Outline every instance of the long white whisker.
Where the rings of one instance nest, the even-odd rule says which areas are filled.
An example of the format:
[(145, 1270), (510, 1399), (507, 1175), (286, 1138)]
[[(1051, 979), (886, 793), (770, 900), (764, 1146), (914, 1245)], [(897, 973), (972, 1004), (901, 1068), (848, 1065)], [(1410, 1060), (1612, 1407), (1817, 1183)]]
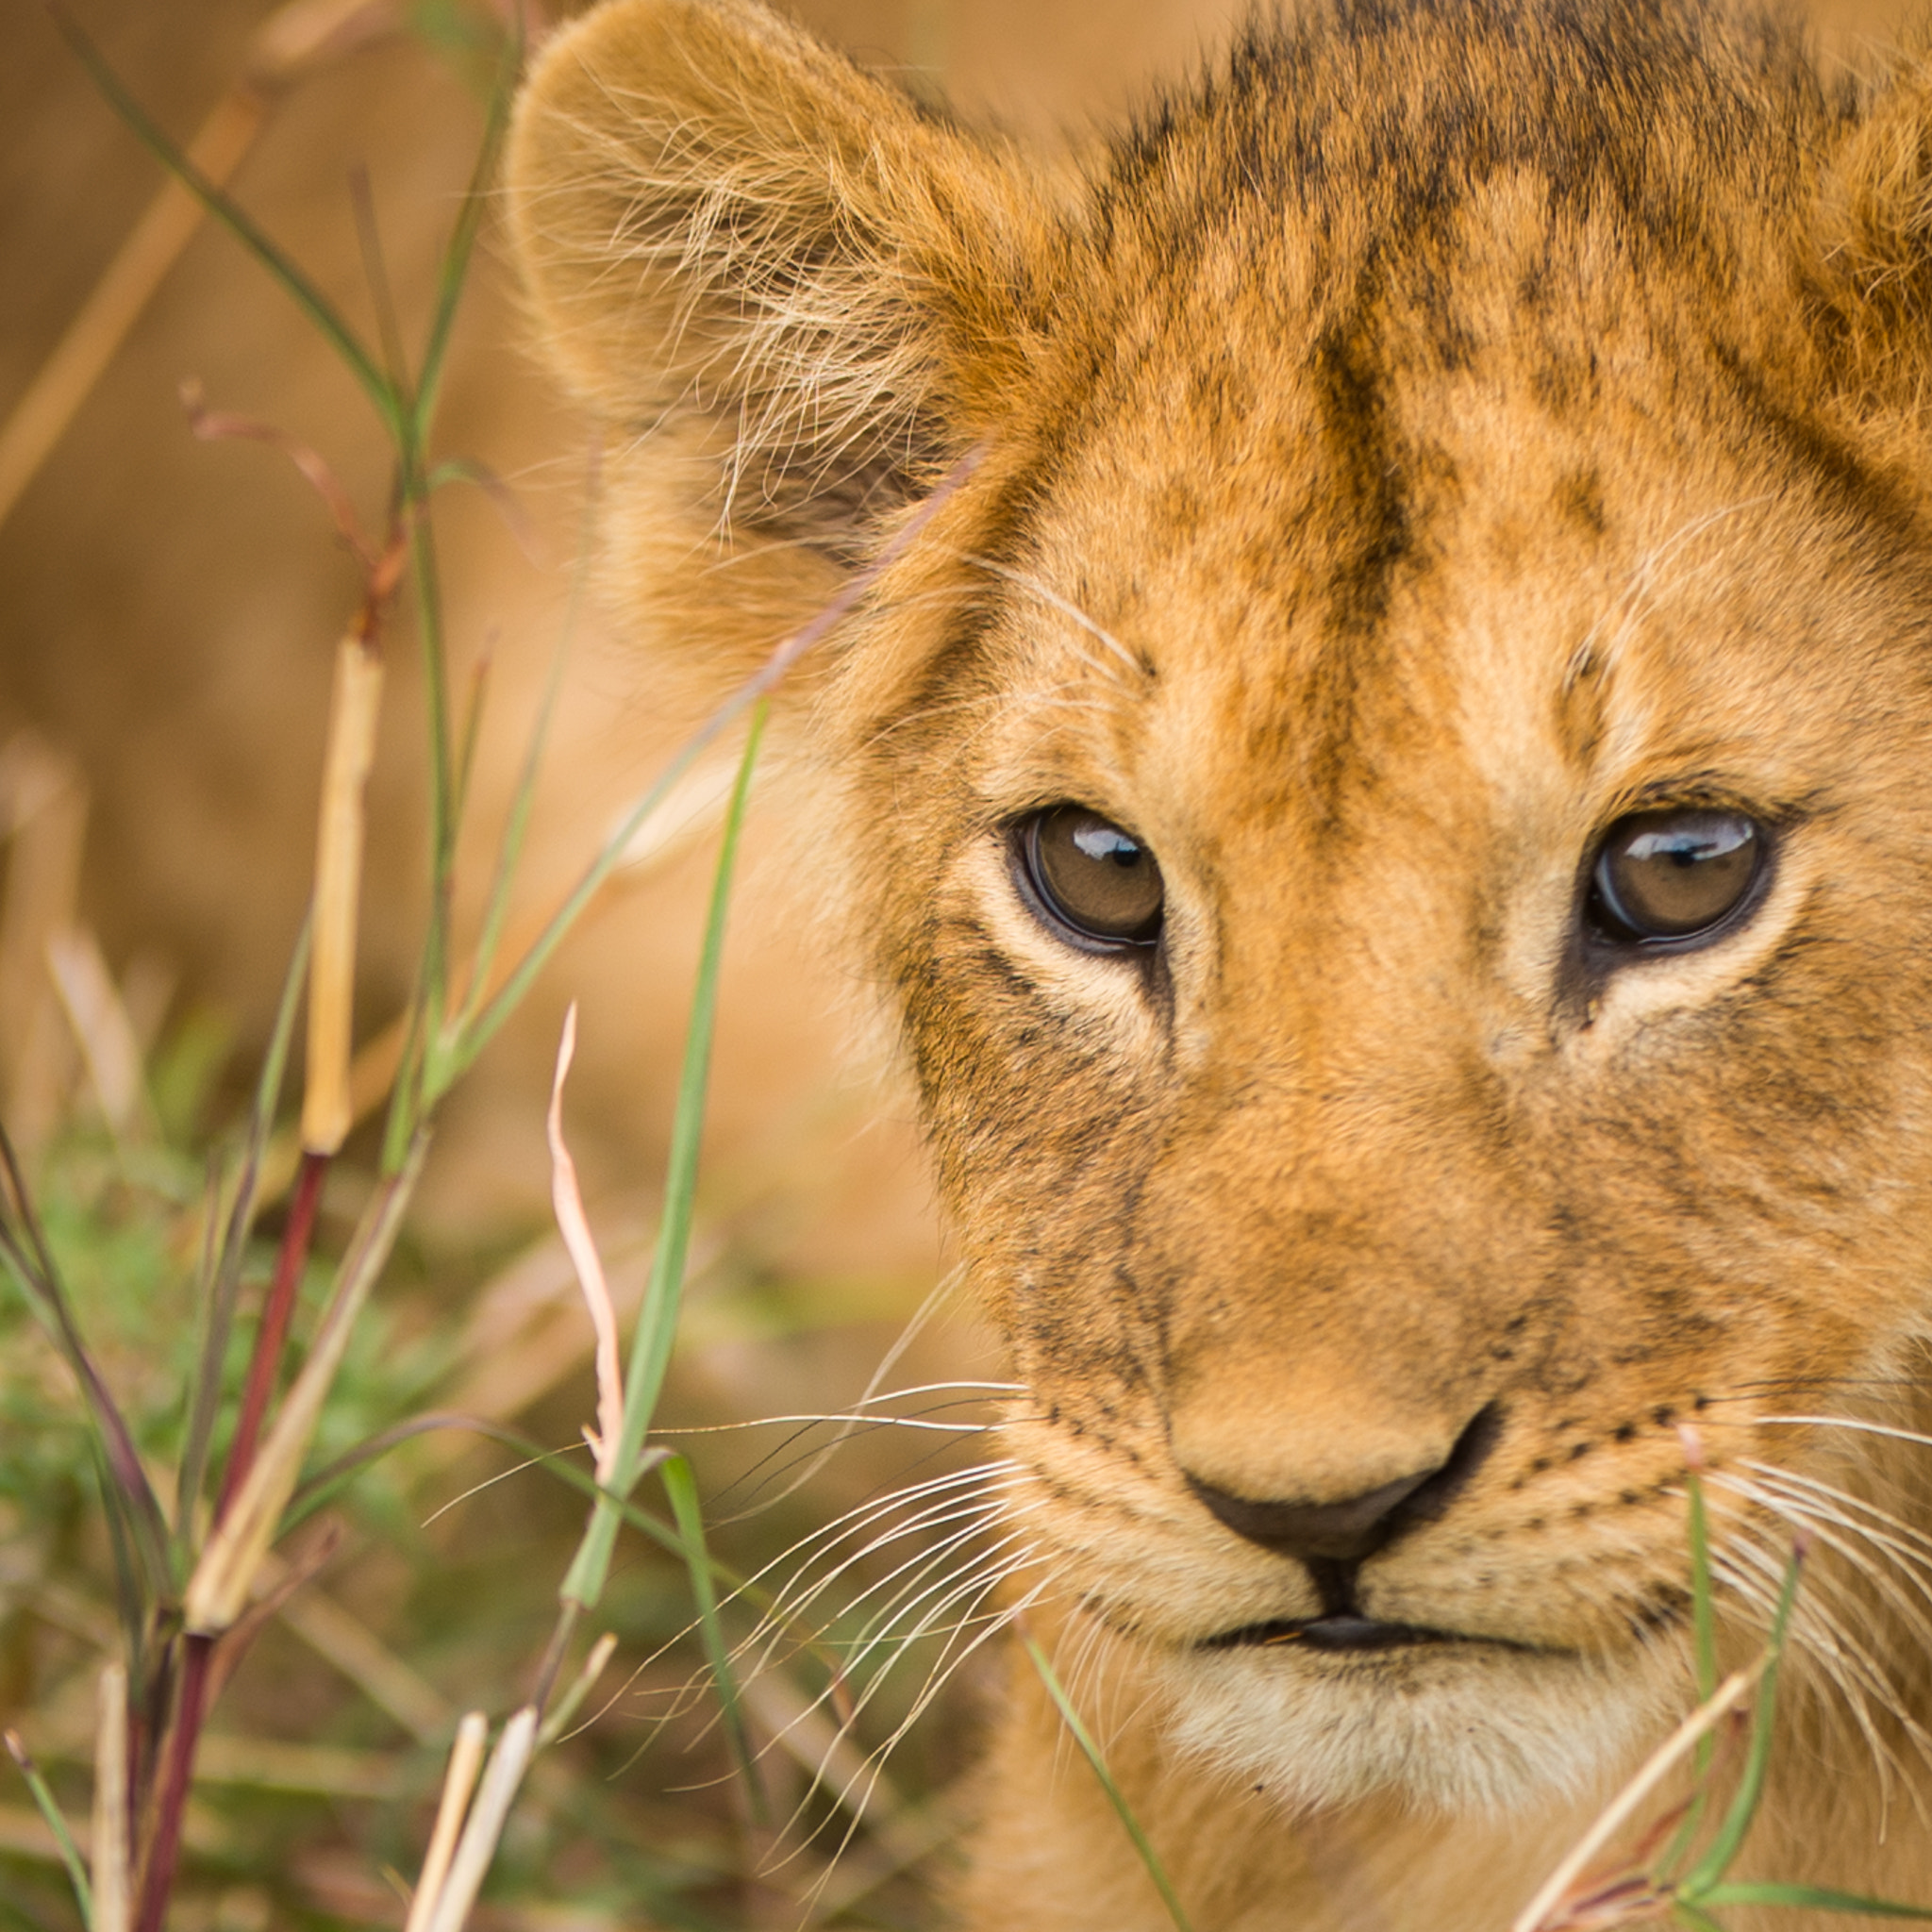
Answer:
[(960, 559), (1016, 587), (1069, 619), (1108, 649), (1140, 683), (1147, 676), (1146, 667), (1119, 640), (1084, 611), (1032, 575), (978, 555), (962, 553)]

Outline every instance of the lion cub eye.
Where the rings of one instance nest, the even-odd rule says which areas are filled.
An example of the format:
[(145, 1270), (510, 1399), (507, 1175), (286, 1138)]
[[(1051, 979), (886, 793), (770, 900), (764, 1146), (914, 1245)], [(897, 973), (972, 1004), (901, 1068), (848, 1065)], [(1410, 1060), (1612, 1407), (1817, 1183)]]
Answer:
[(1128, 832), (1086, 808), (1066, 804), (1031, 816), (1018, 826), (1018, 854), (1031, 895), (1071, 939), (1108, 950), (1154, 944), (1159, 934), (1164, 896), (1162, 876), (1152, 853)]
[(1762, 868), (1766, 842), (1757, 823), (1742, 814), (1724, 810), (1678, 808), (1631, 814), (1611, 826), (1593, 867), (1591, 911), (1605, 937), (1628, 941), (1673, 941), (1699, 937), (1721, 925), (1744, 903)]

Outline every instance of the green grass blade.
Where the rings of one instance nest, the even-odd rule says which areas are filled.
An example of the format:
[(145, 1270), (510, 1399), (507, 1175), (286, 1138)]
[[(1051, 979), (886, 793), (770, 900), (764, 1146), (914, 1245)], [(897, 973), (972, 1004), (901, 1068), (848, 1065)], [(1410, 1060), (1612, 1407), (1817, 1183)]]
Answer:
[[(761, 702), (756, 707), (726, 816), (704, 937), (667, 1164), (663, 1214), (648, 1281), (634, 1330), (625, 1381), (625, 1416), (611, 1486), (621, 1497), (639, 1480), (641, 1456), (675, 1341), (690, 1234), (725, 926), (738, 846), (767, 709)], [(562, 1596), (590, 1609), (601, 1595), (615, 1541), (617, 1515), (608, 1507), (595, 1511), (561, 1591)]]
[(42, 1774), (14, 1731), (5, 1732), (6, 1744), (42, 1818), (52, 1832), (80, 1910), (83, 1924), (91, 1928), (94, 1920), (92, 1892), (84, 1861), (58, 1806)]
[(202, 1491), (221, 1396), (222, 1379), (249, 1237), (254, 1222), (261, 1163), (278, 1106), (308, 959), (313, 919), (306, 915), (283, 983), (274, 1024), (253, 1098), (240, 1170), (218, 1260), (204, 1306), (195, 1371), (188, 1394), (188, 1422), (176, 1492), (175, 1536), (178, 1544), (192, 1533), (194, 1505)]
[[(1694, 1471), (1687, 1474), (1693, 1608), (1693, 1626), (1699, 1703), (1707, 1702), (1715, 1692), (1719, 1682), (1713, 1581), (1711, 1568), (1707, 1508), (1701, 1479)], [(1707, 1761), (1711, 1740), (1707, 1737), (1700, 1745), (1701, 1761)]]
[(459, 830), (468, 800), (482, 722), (486, 712), (493, 665), (488, 654), (476, 659), (460, 735), (454, 788), (453, 817)]
[(491, 93), (485, 130), (458, 215), (439, 267), (436, 305), (425, 344), (411, 418), (411, 443), (417, 451), (425, 446), (439, 394), (454, 324), (483, 213), (506, 134), (523, 53), (521, 33), (506, 38)]
[(1695, 1905), (1718, 1883), (1736, 1856), (1753, 1823), (1761, 1795), (1774, 1737), (1777, 1678), (1802, 1571), (1802, 1554), (1795, 1552), (1786, 1573), (1769, 1642), (1771, 1659), (1759, 1684), (1748, 1755), (1739, 1788), (1708, 1850), (1679, 1887), (1679, 1895)]
[(408, 512), (407, 536), (430, 750), (431, 812), (431, 912), (425, 950), (425, 1026), (430, 1039), (439, 1034), (447, 1001), (447, 974), (456, 834), (455, 768), (441, 590), (433, 528), (427, 503), (419, 501)]
[[(1714, 1580), (1712, 1575), (1707, 1505), (1701, 1477), (1694, 1467), (1687, 1472), (1687, 1484), (1694, 1655), (1699, 1704), (1707, 1702), (1717, 1690), (1718, 1673)], [(1697, 1783), (1683, 1818), (1657, 1869), (1669, 1874), (1688, 1857), (1703, 1820), (1707, 1797), (1707, 1784), (1715, 1755), (1716, 1733), (1712, 1730), (1698, 1740), (1695, 1757)]]
[(1880, 1917), (1932, 1922), (1932, 1909), (1822, 1888), (1764, 1882), (1741, 1882), (1717, 1886), (1704, 1895), (1702, 1903), (1707, 1906), (1761, 1906), (1796, 1907), (1854, 1916)]
[(561, 907), (547, 923), (495, 994), (464, 1024), (448, 1057), (445, 1080), (452, 1081), (467, 1069), (521, 1002), (550, 958), (623, 858), (639, 830), (658, 809), (728, 721), (715, 716), (685, 743), (608, 839)]
[(675, 1454), (660, 1463), (658, 1474), (670, 1502), (682, 1543), (704, 1649), (720, 1701), (728, 1743), (755, 1821), (767, 1823), (763, 1790), (758, 1777), (727, 1647), (724, 1639), (697, 1491), (689, 1460)]
[(1191, 1924), (1160, 1860), (1132, 1809), (1113, 1779), (1097, 1744), (1083, 1723), (1049, 1660), (1031, 1637), (1022, 1637), (1025, 1652), (1064, 1723), (1088, 1761), (1127, 1833), (1178, 1932), (1191, 1932)]
[(725, 818), (708, 914), (667, 1164), (663, 1220), (633, 1342), (625, 1381), (625, 1430), (621, 1441), (619, 1468), (629, 1470), (641, 1454), (674, 1345), (691, 1229), (726, 924), (739, 845), (766, 718), (763, 703), (755, 709)]
[(541, 767), (560, 691), (564, 670), (576, 633), (589, 575), (598, 494), (594, 464), (587, 481), (581, 525), (561, 634), (553, 656), (499, 846), (495, 867), (471, 969), (471, 980), (459, 1035), (470, 1027), (484, 1001), (505, 924), (526, 834)]
[(1681, 1924), (1691, 1928), (1691, 1932), (1725, 1932), (1721, 1923), (1708, 1913), (1679, 1899), (1674, 1903), (1673, 1913)]
[(408, 422), (378, 361), (366, 350), (345, 320), (298, 267), (225, 192), (208, 179), (148, 115), (117, 76), (88, 35), (60, 5), (49, 7), (54, 23), (109, 105), (142, 142), (261, 264), (332, 346), (375, 404), (393, 437), (400, 442), (408, 431)]
[(130, 1545), (117, 1494), (97, 1444), (91, 1445), (113, 1568), (116, 1609), (122, 1627), (130, 1681), (139, 1696), (146, 1687), (148, 1620), (137, 1560)]

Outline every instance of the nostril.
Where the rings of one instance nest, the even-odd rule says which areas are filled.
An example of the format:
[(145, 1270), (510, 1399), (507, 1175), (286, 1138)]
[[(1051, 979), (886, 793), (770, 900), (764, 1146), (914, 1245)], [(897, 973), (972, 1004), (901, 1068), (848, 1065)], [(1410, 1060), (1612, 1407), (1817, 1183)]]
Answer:
[(1503, 1417), (1501, 1407), (1493, 1402), (1483, 1408), (1464, 1427), (1444, 1464), (1406, 1500), (1397, 1527), (1439, 1519), (1464, 1490), (1494, 1448), (1502, 1434)]
[(1491, 1404), (1468, 1424), (1442, 1464), (1401, 1477), (1348, 1499), (1325, 1503), (1258, 1501), (1240, 1496), (1188, 1474), (1191, 1491), (1226, 1528), (1275, 1553), (1306, 1561), (1358, 1562), (1374, 1553), (1408, 1524), (1435, 1519), (1446, 1509), (1493, 1447), (1501, 1429), (1501, 1412)]

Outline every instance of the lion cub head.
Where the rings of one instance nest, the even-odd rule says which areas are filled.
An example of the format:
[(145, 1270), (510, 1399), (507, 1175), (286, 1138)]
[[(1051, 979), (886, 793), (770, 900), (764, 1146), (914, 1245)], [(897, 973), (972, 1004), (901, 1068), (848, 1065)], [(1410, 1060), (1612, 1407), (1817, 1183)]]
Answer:
[(951, 1215), (1028, 1393), (1011, 1427), (1014, 1529), (1046, 1588), (1145, 1656), (1180, 1738), (1303, 1800), (1369, 1792), (1497, 1801), (1589, 1771), (1688, 1686), (1683, 1439), (1693, 1422), (1711, 1470), (1725, 1596), (1746, 1626), (1772, 1598), (1790, 1529), (1846, 1493), (1909, 1517), (1881, 1448), (1923, 1359), (1932, 1192), (1932, 589), (1928, 119), (1920, 78), (1838, 82), (1777, 20), (1511, 0), (1341, 1), (1241, 44), (1225, 70), (1077, 165), (1049, 166), (945, 122), (748, 4), (615, 0), (554, 41), (525, 95), (512, 157), (514, 226), (548, 355), (615, 433), (608, 571), (641, 634), (730, 680), (921, 515), (796, 693), (854, 924), (903, 1012)]

